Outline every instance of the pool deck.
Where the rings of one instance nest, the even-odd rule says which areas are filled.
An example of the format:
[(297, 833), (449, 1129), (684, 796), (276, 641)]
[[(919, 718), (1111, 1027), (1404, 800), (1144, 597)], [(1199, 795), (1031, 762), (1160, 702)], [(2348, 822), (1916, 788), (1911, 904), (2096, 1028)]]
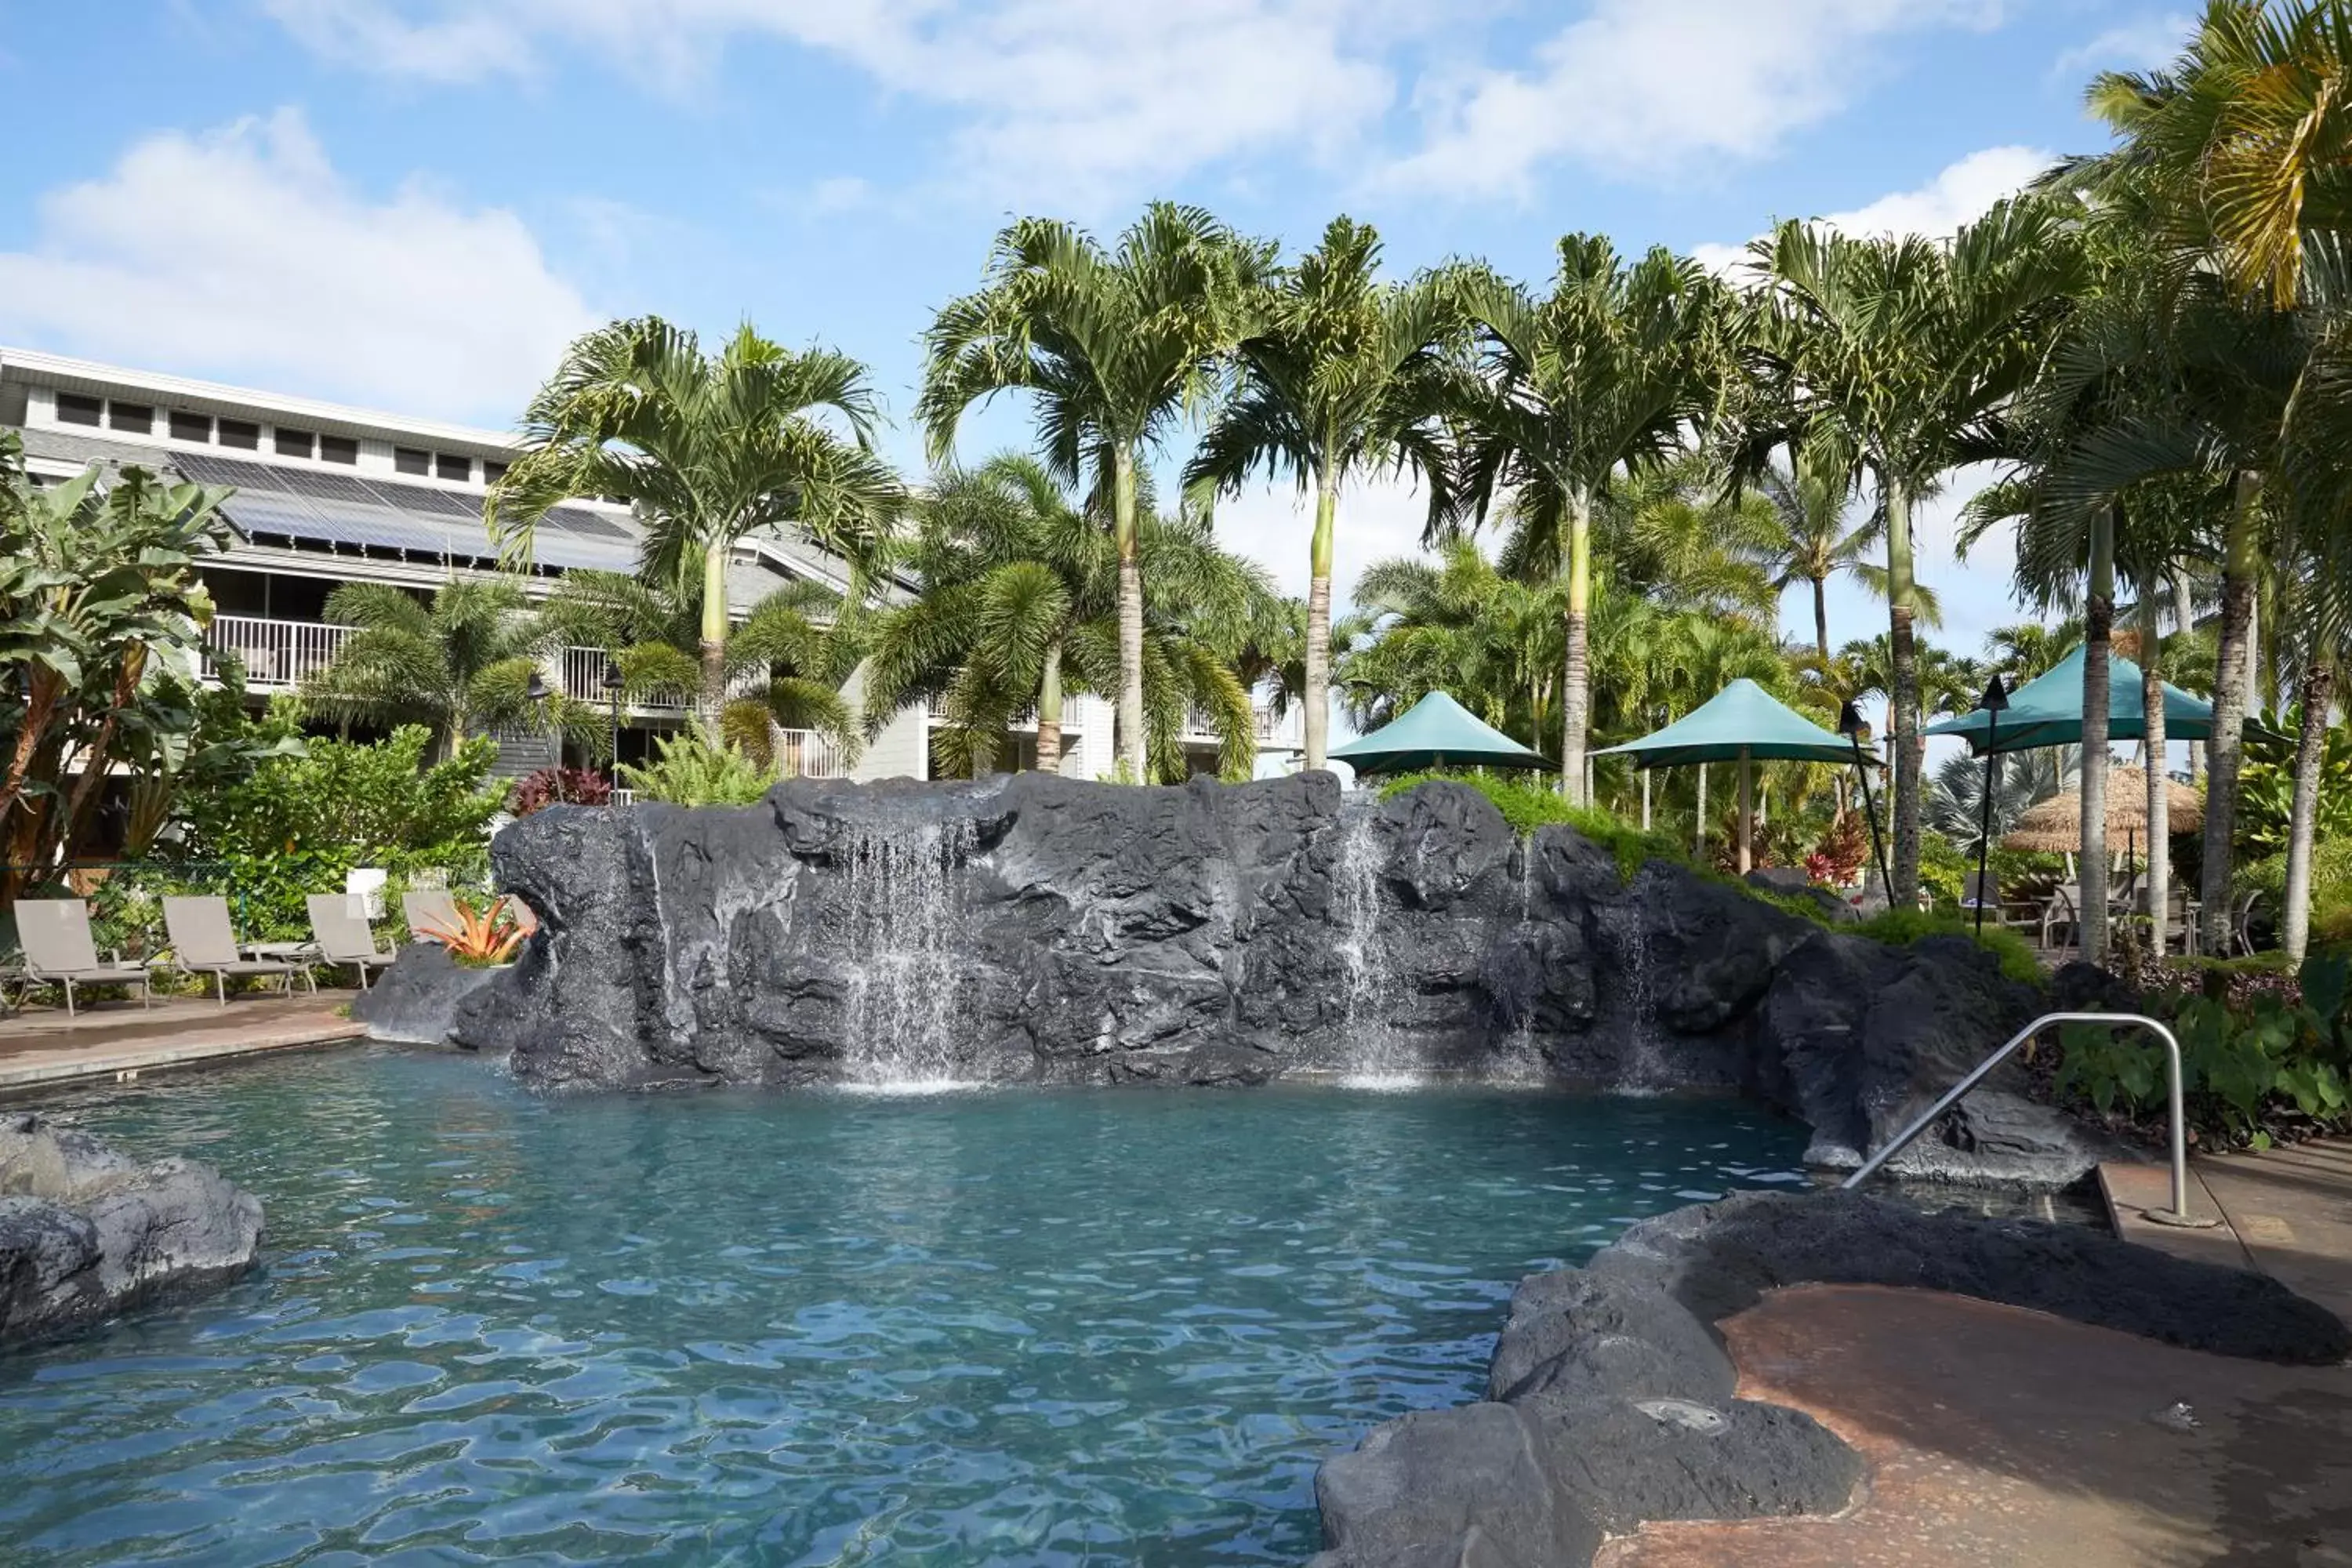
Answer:
[(323, 989), (315, 995), (300, 992), (292, 997), (234, 996), (225, 1007), (211, 999), (169, 998), (142, 1010), (136, 1002), (90, 1005), (70, 1020), (62, 1008), (31, 1007), (0, 1016), (0, 1099), (87, 1081), (128, 1080), (158, 1071), (308, 1048), (362, 1038), (365, 1027), (341, 1015), (340, 1008), (356, 993)]

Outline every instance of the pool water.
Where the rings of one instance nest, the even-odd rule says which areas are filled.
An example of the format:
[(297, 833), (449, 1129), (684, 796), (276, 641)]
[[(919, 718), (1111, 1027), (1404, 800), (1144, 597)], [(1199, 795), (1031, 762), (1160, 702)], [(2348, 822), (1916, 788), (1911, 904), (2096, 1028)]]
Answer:
[(1511, 1285), (1525, 1272), (1581, 1259), (1638, 1217), (1740, 1187), (1798, 1183), (1801, 1130), (1733, 1101), (1607, 1100), (1498, 1090), (1003, 1091), (914, 1099), (822, 1095), (535, 1100), (478, 1059), (371, 1049), (259, 1065), (64, 1102), (57, 1110), (143, 1156), (183, 1150), (216, 1163), (268, 1205), (267, 1269), (222, 1297), (0, 1359), (0, 1563), (132, 1563), (1297, 1562), (1318, 1547), (1314, 1467), (1391, 1415), (1475, 1398)]

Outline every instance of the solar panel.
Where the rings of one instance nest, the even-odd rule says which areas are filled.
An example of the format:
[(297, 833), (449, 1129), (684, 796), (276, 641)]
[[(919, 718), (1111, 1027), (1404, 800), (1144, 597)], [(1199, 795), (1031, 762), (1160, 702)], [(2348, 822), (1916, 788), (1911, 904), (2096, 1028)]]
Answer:
[(377, 480), (365, 482), (373, 500), (401, 510), (425, 514), (469, 518), (479, 521), (482, 509), (481, 501), (424, 487)]
[(546, 521), (557, 523), (566, 531), (586, 538), (619, 542), (634, 543), (635, 536), (627, 529), (614, 521), (583, 508), (560, 506), (550, 510)]
[(623, 548), (575, 538), (541, 529), (533, 539), (533, 557), (540, 564), (569, 570), (598, 570), (626, 574), (635, 569), (635, 548)]
[(380, 508), (356, 507), (257, 491), (241, 491), (230, 500), (226, 509), (231, 521), (247, 534), (268, 532), (327, 542), (422, 552), (437, 556), (451, 553), (451, 540), (447, 531)]

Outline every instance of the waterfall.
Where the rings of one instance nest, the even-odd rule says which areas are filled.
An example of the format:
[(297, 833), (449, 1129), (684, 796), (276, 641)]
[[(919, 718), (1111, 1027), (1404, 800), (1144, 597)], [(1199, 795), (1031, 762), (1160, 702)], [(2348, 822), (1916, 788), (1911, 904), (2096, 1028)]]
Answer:
[[(1539, 1082), (1546, 1077), (1546, 1062), (1532, 1033), (1538, 980), (1518, 1002), (1514, 1026), (1507, 1040), (1494, 1076), (1499, 1080), (1510, 1082)], [(1519, 839), (1518, 900), (1519, 912), (1514, 938), (1522, 954), (1532, 954), (1536, 948), (1532, 919), (1532, 888), (1537, 849), (1532, 836)], [(1538, 961), (1531, 956), (1525, 961), (1532, 964)]]
[(1640, 1094), (1659, 1092), (1671, 1086), (1657, 1044), (1649, 938), (1638, 904), (1610, 906), (1601, 921), (1619, 957), (1623, 979), (1622, 1005), (1630, 1047), (1617, 1088), (1622, 1092)]
[(856, 825), (847, 828), (843, 850), (847, 898), (845, 944), (851, 959), (846, 1016), (851, 1079), (859, 1086), (917, 1090), (951, 1086), (954, 1081), (953, 1034), (960, 972), (955, 947), (961, 938), (961, 880), (955, 874), (974, 847), (972, 824), (931, 822), (914, 826)]
[(1336, 944), (1348, 981), (1343, 1026), (1344, 1081), (1360, 1087), (1397, 1088), (1414, 1082), (1407, 1063), (1402, 1062), (1386, 1016), (1390, 966), (1381, 939), (1380, 873), (1384, 857), (1374, 829), (1375, 805), (1370, 803), (1348, 815), (1334, 875), (1333, 912), (1340, 930)]

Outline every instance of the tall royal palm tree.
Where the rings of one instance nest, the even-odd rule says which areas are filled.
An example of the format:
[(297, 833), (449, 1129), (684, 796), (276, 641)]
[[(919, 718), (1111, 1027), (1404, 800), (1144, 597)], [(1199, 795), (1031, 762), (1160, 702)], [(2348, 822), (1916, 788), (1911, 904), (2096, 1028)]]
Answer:
[(525, 412), (526, 449), (488, 493), (485, 517), (512, 554), (528, 557), (534, 526), (558, 501), (598, 495), (631, 502), (646, 534), (639, 574), (656, 583), (699, 572), (699, 719), (714, 733), (720, 727), (727, 698), (728, 566), (740, 541), (763, 534), (796, 533), (853, 562), (869, 555), (904, 499), (896, 475), (870, 447), (878, 407), (863, 364), (827, 349), (788, 350), (743, 325), (717, 353), (706, 353), (694, 333), (650, 317), (614, 322), (578, 339)]
[(1458, 314), (1445, 279), (1430, 275), (1406, 284), (1385, 284), (1377, 278), (1381, 247), (1375, 229), (1342, 216), (1329, 223), (1318, 247), (1278, 273), (1258, 303), (1255, 327), (1237, 348), (1238, 386), (1198, 450), (1186, 476), (1191, 483), (1235, 491), (1255, 470), (1287, 471), (1315, 497), (1304, 670), (1304, 766), (1324, 767), (1328, 738), (1332, 550), (1339, 496), (1350, 482), (1369, 473), (1411, 471), (1435, 485), (1444, 475), (1440, 420), (1460, 384)]
[(332, 660), (304, 681), (299, 690), (305, 707), (331, 722), (382, 725), (423, 724), (434, 730), (438, 751), (446, 755), (467, 736), (492, 727), (554, 728), (587, 736), (593, 715), (557, 692), (533, 697), (530, 686), (552, 642), (550, 626), (532, 612), (520, 588), (506, 581), (454, 579), (441, 584), (428, 604), (395, 584), (347, 582), (330, 594), (324, 609), (327, 622), (353, 629)]
[(1750, 247), (1760, 282), (1749, 340), (1748, 425), (1741, 439), (1740, 468), (1759, 472), (1767, 453), (1792, 441), (1853, 454), (1852, 477), (1873, 484), (1885, 524), (1895, 751), (1892, 876), (1898, 906), (1917, 896), (1921, 792), (1913, 509), (1951, 468), (2011, 452), (2003, 413), (2038, 365), (2049, 333), (2083, 274), (2078, 248), (2056, 204), (2026, 198), (2000, 204), (1945, 243), (1919, 237), (1864, 238), (1790, 221)]
[(1604, 237), (1571, 234), (1559, 243), (1559, 268), (1549, 292), (1541, 299), (1493, 274), (1467, 273), (1461, 280), (1463, 304), (1485, 338), (1486, 385), (1462, 416), (1456, 475), (1447, 502), (1454, 517), (1481, 523), (1507, 499), (1517, 526), (1565, 584), (1561, 792), (1582, 803), (1590, 709), (1589, 629), (1596, 509), (1624, 473), (1664, 465), (1680, 454), (1687, 429), (1706, 410), (1709, 373), (1727, 311), (1725, 290), (1704, 269), (1659, 247), (1628, 267)]
[(1118, 742), (1122, 770), (1138, 781), (1146, 773), (1145, 603), (1138, 486), (1149, 453), (1180, 417), (1215, 402), (1230, 351), (1244, 333), (1272, 249), (1243, 239), (1203, 210), (1160, 202), (1149, 207), (1109, 250), (1070, 224), (1041, 218), (1021, 218), (997, 235), (982, 289), (945, 305), (926, 332), (927, 367), (917, 408), (934, 462), (948, 458), (963, 411), (1004, 391), (1025, 391), (1034, 398), (1040, 454), (1055, 477), (1068, 486), (1091, 486), (1110, 524), (1118, 572)]
[(1759, 553), (1778, 592), (1802, 582), (1809, 591), (1815, 629), (1815, 653), (1824, 668), (1832, 658), (1826, 600), (1827, 584), (1834, 576), (1850, 575), (1883, 593), (1884, 573), (1874, 572), (1867, 556), (1878, 534), (1873, 519), (1849, 525), (1849, 509), (1853, 495), (1848, 470), (1800, 451), (1791, 463), (1771, 463), (1759, 478), (1757, 488), (1769, 503), (1774, 528)]

